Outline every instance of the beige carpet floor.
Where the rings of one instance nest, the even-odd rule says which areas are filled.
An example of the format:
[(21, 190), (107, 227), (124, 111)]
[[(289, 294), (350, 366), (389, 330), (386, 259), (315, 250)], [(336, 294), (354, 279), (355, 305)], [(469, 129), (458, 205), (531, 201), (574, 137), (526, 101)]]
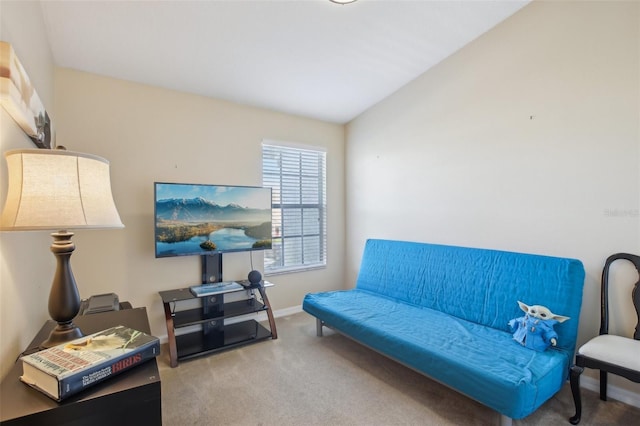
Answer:
[[(169, 368), (167, 346), (158, 358), (162, 384), (163, 425), (256, 425), (261, 426), (284, 425), (489, 425), (497, 423), (498, 417), (493, 411), (447, 388), (332, 331), (325, 329), (325, 336), (320, 338), (315, 336), (315, 320), (305, 312), (276, 319), (279, 338), (219, 353), (181, 362), (177, 368)], [(612, 400), (605, 402), (599, 400), (597, 393), (583, 389), (583, 417), (581, 425), (640, 425), (640, 409)], [(514, 421), (514, 425), (570, 425), (567, 419), (575, 412), (568, 383), (563, 390), (528, 418)]]

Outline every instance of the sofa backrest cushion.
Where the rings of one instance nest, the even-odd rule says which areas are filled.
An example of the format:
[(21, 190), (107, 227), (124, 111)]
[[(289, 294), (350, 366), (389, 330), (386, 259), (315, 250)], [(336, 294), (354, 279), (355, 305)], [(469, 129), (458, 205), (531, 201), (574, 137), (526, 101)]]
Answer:
[(371, 292), (409, 304), (437, 310), (469, 321), (509, 332), (508, 320), (524, 315), (516, 302), (521, 301), (529, 305), (544, 305), (556, 314), (570, 316), (569, 320), (554, 327), (559, 336), (557, 348), (567, 350), (571, 355), (575, 348), (585, 272), (580, 260), (486, 249), (470, 248), (422, 243), (371, 239), (367, 240), (356, 285), (357, 289)]

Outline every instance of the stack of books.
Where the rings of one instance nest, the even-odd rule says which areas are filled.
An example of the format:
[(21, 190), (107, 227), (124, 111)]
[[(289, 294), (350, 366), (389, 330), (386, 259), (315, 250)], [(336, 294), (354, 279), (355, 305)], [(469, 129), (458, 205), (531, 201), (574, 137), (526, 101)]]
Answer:
[(116, 326), (70, 342), (24, 356), (21, 359), (23, 366), (23, 374), (20, 380), (55, 400), (60, 401), (85, 389), (153, 358), (160, 353), (160, 343), (158, 338), (124, 326)]

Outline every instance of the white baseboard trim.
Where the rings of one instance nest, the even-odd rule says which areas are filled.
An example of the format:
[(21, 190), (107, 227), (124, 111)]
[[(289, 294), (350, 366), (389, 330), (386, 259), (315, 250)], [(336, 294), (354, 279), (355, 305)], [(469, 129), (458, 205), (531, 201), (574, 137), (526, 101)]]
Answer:
[[(607, 390), (607, 397), (635, 407), (640, 408), (640, 394), (609, 384)], [(581, 387), (599, 393), (600, 391), (600, 383), (598, 379), (583, 375), (581, 375), (580, 382)]]
[[(259, 322), (263, 322), (268, 321), (268, 317), (266, 312), (262, 311), (255, 314), (249, 314), (239, 317), (229, 318), (225, 320), (225, 324), (232, 324), (238, 322), (245, 321), (248, 317), (252, 317)], [(278, 318), (299, 313), (302, 312), (302, 308), (301, 304), (296, 306), (290, 307), (273, 311), (274, 318)]]
[[(301, 305), (291, 307), (277, 310), (273, 312), (275, 318), (283, 317), (303, 312)], [(247, 314), (247, 316), (252, 315), (256, 315), (252, 318), (260, 322), (266, 322), (268, 319), (266, 312), (260, 312), (256, 314)], [(242, 316), (240, 317), (232, 318), (225, 320), (225, 324), (231, 324), (242, 321), (246, 320), (246, 316)], [(161, 335), (157, 335), (162, 345), (168, 343), (168, 337), (166, 333)]]
[(295, 314), (302, 312), (303, 312), (302, 307), (302, 305), (296, 305), (298, 306), (294, 306), (287, 308), (276, 310), (275, 309), (273, 313), (275, 318), (277, 318)]

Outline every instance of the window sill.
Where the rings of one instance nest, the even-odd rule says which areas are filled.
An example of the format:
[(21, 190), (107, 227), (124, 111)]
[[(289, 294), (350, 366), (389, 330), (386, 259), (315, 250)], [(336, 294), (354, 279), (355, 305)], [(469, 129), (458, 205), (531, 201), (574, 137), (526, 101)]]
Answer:
[(265, 276), (273, 276), (286, 274), (293, 273), (305, 272), (314, 270), (325, 269), (327, 264), (323, 264), (321, 265), (311, 265), (298, 267), (282, 268), (276, 270), (266, 271), (264, 272)]

